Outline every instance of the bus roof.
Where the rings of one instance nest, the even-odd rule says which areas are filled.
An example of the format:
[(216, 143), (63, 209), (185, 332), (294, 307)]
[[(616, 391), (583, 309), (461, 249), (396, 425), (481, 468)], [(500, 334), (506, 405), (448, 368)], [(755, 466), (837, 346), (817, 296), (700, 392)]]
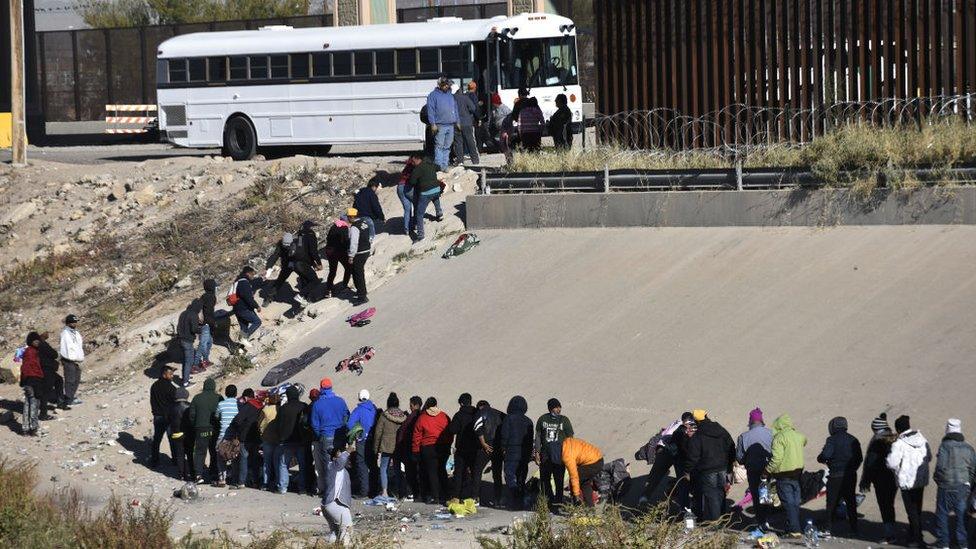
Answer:
[[(265, 54), (327, 50), (332, 51), (371, 49), (445, 46), (486, 39), (492, 29), (518, 28), (515, 39), (557, 36), (564, 34), (558, 27), (572, 24), (572, 20), (557, 15), (533, 13), (524, 13), (514, 17), (498, 16), (492, 19), (464, 20), (456, 18), (438, 18), (426, 22), (337, 27), (293, 28), (285, 26), (267, 27), (257, 30), (193, 33), (174, 37), (161, 43), (158, 49), (158, 58), (176, 58), (221, 55)], [(575, 28), (568, 33), (575, 36)]]

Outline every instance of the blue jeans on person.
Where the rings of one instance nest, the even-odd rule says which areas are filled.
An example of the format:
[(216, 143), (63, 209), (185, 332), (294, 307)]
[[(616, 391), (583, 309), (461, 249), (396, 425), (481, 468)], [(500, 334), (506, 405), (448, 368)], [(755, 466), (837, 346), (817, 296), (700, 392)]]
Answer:
[(394, 454), (386, 453), (382, 453), (380, 459), (380, 472), (379, 470), (381, 488), (382, 492), (388, 496), (394, 493), (390, 490), (389, 483), (389, 473), (392, 468), (393, 473), (394, 487), (398, 495), (402, 496), (404, 492), (403, 487), (402, 471), (400, 470), (399, 465), (394, 459)]
[(955, 537), (959, 547), (968, 547), (966, 524), (967, 504), (970, 491), (968, 486), (961, 485), (948, 487), (939, 487), (937, 491), (936, 512), (936, 521), (937, 547), (949, 547), (951, 542), (950, 513), (954, 513), (956, 517)]
[(183, 354), (181, 378), (182, 383), (185, 384), (190, 381), (191, 370), (194, 364), (194, 360), (196, 352), (193, 341), (188, 341), (180, 339), (180, 344)]
[(416, 234), (417, 239), (423, 239), (424, 235), (424, 215), (429, 204), (433, 202), (435, 206), (435, 215), (439, 217), (443, 215), (440, 203), (440, 192), (436, 194), (427, 194), (429, 195), (420, 194), (417, 196), (411, 230)]
[(397, 195), (400, 200), (404, 210), (403, 218), (404, 228), (404, 234), (409, 235), (411, 230), (413, 206), (412, 197), (412, 193), (406, 193), (405, 191), (406, 185), (400, 184), (397, 187)]
[(353, 480), (353, 494), (365, 497), (368, 497), (369, 485), (369, 471), (367, 467), (366, 458), (367, 450), (365, 440), (357, 440), (355, 444), (356, 450), (353, 460), (353, 466), (355, 470), (355, 476)]
[(278, 444), (263, 442), (261, 446), (264, 461), (263, 468), (263, 485), (266, 489), (270, 489), (276, 485), (277, 476), (276, 472), (278, 464)]
[(454, 134), (455, 128), (453, 124), (443, 124), (438, 126), (438, 130), (435, 136), (434, 162), (440, 167), (442, 171), (446, 171), (450, 164), (450, 156), (454, 141)]
[(211, 330), (209, 324), (202, 324), (199, 340), (194, 359), (194, 364), (199, 365), (204, 361), (209, 362), (209, 359), (213, 341)]
[(293, 457), (297, 459), (299, 466), (299, 474), (297, 477), (298, 487), (298, 492), (301, 493), (305, 491), (305, 481), (308, 474), (308, 464), (306, 458), (306, 453), (302, 443), (285, 443), (280, 445), (278, 456), (278, 493), (286, 493), (288, 489), (289, 477), (289, 466)]
[(786, 514), (786, 533), (797, 533), (801, 532), (800, 516), (801, 495), (800, 484), (798, 480), (792, 479), (780, 478), (776, 480), (776, 488), (783, 508)]
[(254, 310), (246, 308), (242, 308), (234, 311), (237, 319), (243, 336), (248, 337), (254, 333), (261, 325), (262, 321)]
[(243, 486), (247, 485), (249, 466), (248, 468), (249, 458), (249, 451), (247, 446), (248, 445), (242, 442), (240, 446), (240, 453), (237, 459), (235, 460), (237, 468), (237, 485)]
[(375, 222), (372, 218), (367, 216), (363, 216), (362, 219), (367, 226), (369, 230), (369, 237), (371, 243), (374, 240), (376, 235)]

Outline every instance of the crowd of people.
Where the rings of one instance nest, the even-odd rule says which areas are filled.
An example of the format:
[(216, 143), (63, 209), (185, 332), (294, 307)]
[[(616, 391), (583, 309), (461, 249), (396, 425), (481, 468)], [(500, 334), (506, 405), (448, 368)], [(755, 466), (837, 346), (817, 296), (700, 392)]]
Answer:
[[(24, 392), (24, 405), (22, 417), (22, 433), (28, 436), (37, 436), (40, 426), (39, 422), (52, 419), (57, 410), (70, 410), (70, 406), (82, 404), (76, 395), (81, 379), (81, 369), (85, 359), (85, 354), (82, 334), (77, 330), (80, 320), (75, 314), (70, 314), (65, 317), (57, 351), (48, 341), (50, 333), (32, 331), (26, 337), (25, 346), (18, 350), (16, 357), (21, 363), (20, 384)], [(58, 373), (60, 365), (64, 375)]]

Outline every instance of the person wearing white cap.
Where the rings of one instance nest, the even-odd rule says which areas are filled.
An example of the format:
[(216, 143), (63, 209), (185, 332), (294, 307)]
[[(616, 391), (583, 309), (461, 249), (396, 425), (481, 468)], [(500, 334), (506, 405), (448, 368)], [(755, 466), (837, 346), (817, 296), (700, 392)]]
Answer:
[[(350, 439), (350, 444), (355, 443), (356, 451), (353, 456), (353, 493), (358, 496), (367, 497), (369, 488), (369, 472), (367, 468), (366, 441), (376, 421), (377, 411), (375, 406), (370, 400), (370, 392), (363, 388), (359, 393), (359, 402), (350, 415), (347, 423)], [(376, 462), (374, 458), (371, 462)]]
[(955, 535), (959, 548), (967, 547), (967, 534), (965, 522), (969, 497), (973, 484), (976, 480), (976, 452), (972, 446), (966, 442), (961, 430), (961, 420), (951, 417), (946, 423), (946, 432), (938, 451), (934, 476), (937, 487), (936, 520), (937, 547), (949, 548), (951, 539), (949, 516), (953, 512), (956, 517)]

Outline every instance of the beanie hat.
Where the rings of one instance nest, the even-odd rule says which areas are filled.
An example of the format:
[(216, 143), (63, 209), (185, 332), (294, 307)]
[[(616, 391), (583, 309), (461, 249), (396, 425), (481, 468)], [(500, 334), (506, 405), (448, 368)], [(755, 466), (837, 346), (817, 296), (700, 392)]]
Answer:
[(284, 233), (281, 240), (283, 245), (287, 246), (292, 244), (293, 240), (293, 236), (291, 233), (285, 232), (287, 233)]
[(326, 377), (321, 379), (320, 384), (320, 388), (323, 389), (331, 389), (332, 387), (332, 382), (330, 378)]
[(883, 412), (871, 421), (871, 428), (874, 433), (878, 433), (891, 430), (889, 425), (887, 421), (887, 414)]
[(749, 413), (749, 424), (763, 423), (763, 413), (761, 408), (757, 407)]
[(907, 415), (903, 415), (898, 417), (895, 421), (895, 429), (897, 433), (901, 433), (910, 430), (910, 417)]
[(696, 409), (692, 411), (693, 418), (696, 422), (700, 422), (700, 421), (704, 420), (707, 415), (707, 410), (703, 409)]
[(951, 418), (947, 420), (946, 429), (946, 434), (957, 433), (961, 433), (961, 420), (955, 418)]
[(360, 401), (364, 401), (369, 400), (370, 396), (369, 390), (363, 389), (359, 392), (359, 399)]
[(502, 100), (499, 94), (498, 93), (494, 93), (491, 97), (491, 102), (493, 106), (499, 106), (502, 104)]
[(321, 394), (319, 389), (317, 388), (312, 388), (309, 393), (309, 398), (310, 400), (314, 400), (318, 398)]
[(356, 208), (350, 207), (351, 208), (347, 208), (346, 213), (347, 217), (351, 218), (353, 217), (357, 217), (358, 215), (358, 211)]
[(175, 392), (175, 401), (189, 401), (189, 392), (184, 387), (178, 387)]
[(548, 400), (547, 405), (547, 409), (550, 411), (557, 407), (561, 408), (561, 404), (559, 400), (555, 398), (552, 398)]

